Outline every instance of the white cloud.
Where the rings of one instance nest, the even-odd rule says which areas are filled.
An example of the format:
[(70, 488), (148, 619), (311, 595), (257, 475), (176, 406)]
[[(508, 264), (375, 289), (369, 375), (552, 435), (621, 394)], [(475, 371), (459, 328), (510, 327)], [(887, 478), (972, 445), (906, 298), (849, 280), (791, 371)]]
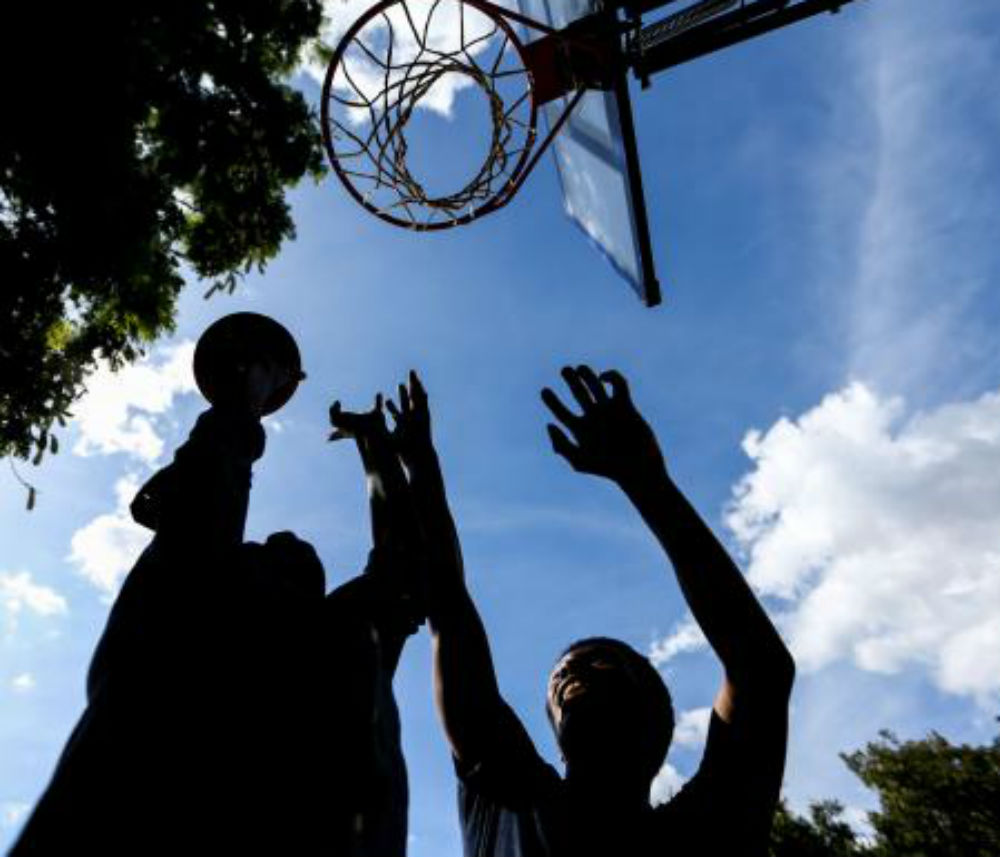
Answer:
[(30, 573), (26, 571), (12, 572), (0, 572), (0, 605), (4, 611), (9, 634), (15, 630), (19, 616), (26, 611), (42, 617), (47, 617), (66, 613), (68, 608), (66, 599), (52, 588), (34, 582)]
[(163, 452), (164, 441), (157, 429), (157, 418), (169, 410), (176, 397), (194, 392), (196, 388), (192, 370), (194, 342), (186, 341), (175, 345), (158, 348), (149, 356), (114, 373), (106, 363), (102, 363), (87, 382), (87, 392), (74, 407), (74, 423), (81, 434), (73, 452), (80, 456), (102, 455), (123, 452), (147, 464), (153, 464)]
[(813, 671), (842, 658), (865, 670), (891, 674), (911, 665), (926, 669), (941, 689), (986, 700), (1000, 691), (1000, 392), (906, 417), (903, 400), (881, 398), (858, 382), (830, 396), (798, 419), (781, 419), (767, 431), (748, 433), (743, 446), (756, 467), (737, 484), (725, 521), (748, 559), (748, 579), (758, 592), (786, 600), (788, 607), (780, 622), (801, 668)]
[(68, 558), (78, 569), (82, 576), (108, 597), (116, 592), (122, 580), (150, 540), (150, 532), (133, 521), (129, 512), (128, 506), (140, 486), (136, 476), (127, 476), (117, 481), (115, 488), (117, 503), (115, 511), (97, 517), (75, 532), (71, 540), (71, 550)]
[(677, 745), (687, 747), (700, 747), (705, 743), (708, 731), (712, 710), (711, 706), (683, 711), (676, 721), (673, 741)]
[(11, 689), (17, 693), (27, 693), (34, 689), (36, 685), (36, 681), (34, 677), (31, 673), (26, 672), (18, 675), (13, 678), (10, 683)]
[(665, 762), (651, 783), (650, 792), (650, 803), (655, 806), (667, 802), (681, 789), (685, 780), (673, 766)]
[(707, 642), (701, 630), (693, 619), (689, 615), (675, 626), (674, 630), (664, 638), (653, 643), (650, 648), (648, 656), (654, 666), (660, 667), (678, 655), (701, 650), (707, 646)]
[(24, 819), (31, 808), (29, 803), (18, 801), (11, 801), (0, 804), (0, 827), (7, 829), (14, 827)]
[[(365, 25), (360, 34), (366, 46), (381, 58), (391, 28), (394, 39), (393, 64), (396, 69), (415, 60), (420, 54), (420, 44), (413, 30), (426, 37), (426, 43), (432, 50), (450, 52), (460, 47), (460, 3), (445, 0), (438, 4), (406, 4), (413, 21), (412, 27), (404, 12), (404, 4), (397, 4)], [(344, 53), (351, 82), (341, 73), (335, 77), (334, 88), (340, 94), (354, 98), (360, 94), (373, 101), (385, 83), (383, 69), (376, 65), (364, 51), (354, 49)], [(335, 49), (349, 29), (373, 5), (367, 0), (324, 0), (324, 24), (321, 34), (323, 42)], [(446, 116), (450, 116), (456, 93), (474, 83), (466, 74), (451, 73), (443, 75), (417, 103), (422, 107)], [(468, 45), (492, 30), (492, 25), (485, 16), (466, 6), (464, 10), (465, 39)], [(321, 85), (328, 71), (326, 66), (310, 60), (303, 67)], [(405, 69), (393, 73), (390, 79), (398, 87), (413, 88), (414, 83), (405, 83)], [(474, 56), (482, 54), (489, 46), (484, 42), (472, 45), (468, 52)], [(360, 121), (364, 116), (364, 111), (353, 111), (353, 115)]]

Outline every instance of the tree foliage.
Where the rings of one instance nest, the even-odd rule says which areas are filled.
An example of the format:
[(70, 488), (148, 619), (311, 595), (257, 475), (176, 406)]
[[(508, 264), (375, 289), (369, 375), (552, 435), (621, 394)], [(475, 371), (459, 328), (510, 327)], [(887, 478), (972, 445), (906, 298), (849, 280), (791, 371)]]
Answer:
[(853, 753), (842, 756), (849, 769), (878, 794), (880, 809), (868, 814), (874, 833), (872, 841), (861, 841), (843, 819), (843, 807), (832, 800), (812, 805), (808, 819), (790, 813), (783, 804), (779, 807), (772, 830), (771, 857), (977, 857), (995, 857), (1000, 854), (1000, 737), (985, 746), (953, 745), (936, 732), (921, 740), (902, 742), (890, 732), (882, 732), (878, 740)]
[(835, 801), (823, 801), (811, 805), (808, 818), (799, 817), (789, 811), (783, 801), (778, 807), (772, 827), (771, 857), (854, 857), (863, 853), (854, 830), (843, 819), (843, 806)]
[(306, 174), (320, 175), (323, 162), (316, 124), (304, 97), (287, 82), (304, 44), (316, 36), (321, 22), (320, 0), (145, 0), (127, 4), (22, 4), (5, 26), (5, 46), (0, 63), (5, 94), (0, 164), (0, 454), (36, 458), (52, 446), (52, 423), (64, 421), (99, 356), (117, 366), (134, 359), (145, 344), (171, 329), (184, 270), (231, 289), (242, 273), (264, 265), (295, 232), (284, 193)]
[(849, 768), (868, 786), (879, 794), (880, 810), (871, 816), (877, 842), (876, 855), (920, 855), (924, 857), (994, 857), (1000, 853), (1000, 736), (989, 746), (953, 745), (936, 732), (919, 741), (900, 742), (892, 733), (883, 732), (880, 740), (844, 758)]

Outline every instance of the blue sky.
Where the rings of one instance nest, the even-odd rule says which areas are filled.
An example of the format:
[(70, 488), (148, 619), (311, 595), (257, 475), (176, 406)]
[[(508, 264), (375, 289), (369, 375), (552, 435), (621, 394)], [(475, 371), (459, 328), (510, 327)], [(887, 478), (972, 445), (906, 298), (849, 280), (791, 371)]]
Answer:
[[(300, 342), (309, 379), (269, 428), (269, 447), (256, 472), (248, 536), (289, 528), (316, 544), (333, 586), (360, 569), (369, 544), (360, 464), (350, 446), (324, 444), (326, 408), (333, 397), (359, 408), (417, 367), (430, 390), (438, 444), (466, 554), (469, 584), (489, 630), (502, 689), (546, 755), (557, 760), (542, 709), (546, 672), (565, 643), (583, 635), (610, 633), (654, 655), (672, 688), (684, 726), (657, 788), (673, 788), (698, 765), (702, 721), (720, 673), (690, 627), (671, 572), (637, 517), (608, 484), (574, 474), (548, 450), (538, 392), (569, 361), (619, 368), (631, 378), (635, 398), (657, 431), (676, 479), (741, 562), (799, 659), (785, 791), (794, 804), (837, 796), (858, 814), (873, 803), (836, 757), (890, 728), (909, 738), (935, 728), (953, 740), (981, 742), (993, 737), (1000, 693), (1000, 347), (996, 345), (1000, 219), (1000, 109), (993, 90), (1000, 75), (1000, 11), (992, 1), (872, 0), (670, 72), (634, 98), (652, 228), (666, 301), (647, 311), (561, 214), (555, 167), (546, 159), (510, 207), (450, 234), (416, 235), (381, 224), (350, 200), (333, 177), (292, 194), (298, 234), (263, 276), (254, 276), (234, 295), (204, 300), (196, 283), (183, 296), (176, 334), (137, 369), (95, 379), (56, 455), (28, 474), (40, 487), (39, 507), (30, 515), (11, 476), (0, 499), (0, 846), (6, 846), (45, 782), (83, 702), (84, 671), (114, 592), (143, 538), (124, 517), (122, 502), (183, 438), (203, 405), (185, 372), (192, 342), (210, 321), (227, 312), (249, 308), (281, 319)], [(424, 634), (410, 642), (396, 683), (411, 781), (411, 855), (458, 855), (453, 774), (431, 705), (428, 645)], [(462, 145), (462, 96), (451, 119), (426, 119), (436, 152)], [(303, 74), (300, 84), (318, 98), (316, 83)]]

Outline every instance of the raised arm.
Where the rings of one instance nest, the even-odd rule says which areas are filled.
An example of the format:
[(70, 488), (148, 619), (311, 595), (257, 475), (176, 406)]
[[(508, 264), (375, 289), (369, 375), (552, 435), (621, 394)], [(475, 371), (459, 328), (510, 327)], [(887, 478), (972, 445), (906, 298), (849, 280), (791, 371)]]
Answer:
[(330, 598), (335, 613), (337, 609), (368, 617), (378, 630), (383, 660), (390, 674), (394, 672), (405, 641), (424, 619), (419, 568), (422, 563), (422, 546), (410, 489), (385, 422), (382, 406), (382, 397), (378, 395), (373, 410), (361, 413), (344, 411), (338, 401), (330, 408), (330, 420), (335, 430), (329, 439), (352, 438), (356, 443), (364, 469), (369, 497), (373, 546), (364, 575), (340, 587)]
[(425, 581), (429, 625), (432, 639), (436, 703), (456, 760), (472, 764), (478, 762), (488, 747), (505, 706), (499, 692), (485, 630), (465, 585), (461, 548), (446, 496), (442, 472), (431, 438), (430, 416), (426, 394), (416, 374), (411, 371), (408, 386), (399, 385), (399, 406), (386, 402), (396, 424), (394, 436), (400, 454), (407, 468), (426, 549)]
[(271, 361), (261, 361), (241, 368), (225, 398), (200, 416), (187, 442), (178, 449), (173, 462), (156, 473), (140, 490), (130, 507), (135, 521), (156, 532), (154, 544), (161, 555), (175, 562), (197, 561), (209, 565), (242, 542), (250, 490), (251, 466), (264, 452), (265, 436), (260, 421), (265, 403), (274, 391), (288, 382), (289, 373)]
[(552, 424), (547, 427), (553, 447), (576, 471), (605, 477), (616, 483), (627, 495), (668, 554), (687, 605), (725, 668), (725, 677), (715, 703), (715, 711), (723, 720), (775, 710), (785, 712), (795, 669), (790, 654), (731, 558), (670, 478), (654, 433), (633, 405), (625, 379), (615, 370), (597, 375), (590, 367), (564, 368), (562, 375), (581, 410), (579, 415), (569, 410), (549, 388), (542, 391), (542, 399), (566, 430)]

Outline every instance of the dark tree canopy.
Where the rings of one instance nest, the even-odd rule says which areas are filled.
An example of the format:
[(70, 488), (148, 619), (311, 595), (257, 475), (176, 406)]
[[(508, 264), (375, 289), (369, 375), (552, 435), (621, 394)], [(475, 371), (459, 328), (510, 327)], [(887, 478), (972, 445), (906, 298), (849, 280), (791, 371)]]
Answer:
[(920, 855), (924, 857), (994, 857), (1000, 853), (1000, 736), (987, 746), (952, 745), (938, 733), (932, 733), (924, 740), (902, 742), (886, 731), (879, 741), (845, 757), (848, 767), (869, 787), (878, 792), (881, 809), (871, 817), (877, 840), (876, 855)]
[(28, 457), (49, 447), (52, 423), (64, 421), (98, 355), (118, 366), (135, 358), (144, 344), (171, 330), (184, 269), (231, 289), (240, 274), (265, 264), (295, 232), (284, 193), (306, 174), (321, 174), (321, 147), (310, 107), (288, 81), (305, 43), (317, 35), (321, 21), (320, 0), (145, 0), (126, 4), (18, 4), (18, 16), (7, 16), (1, 66), (4, 91), (0, 157), (0, 454)]
[(878, 794), (880, 809), (868, 815), (874, 832), (873, 842), (862, 842), (843, 819), (843, 807), (832, 800), (812, 805), (809, 818), (798, 817), (780, 805), (772, 830), (771, 857), (995, 857), (1000, 854), (1000, 737), (985, 746), (954, 745), (935, 732), (921, 740), (902, 742), (889, 732), (882, 732), (879, 740), (843, 757), (850, 770)]

